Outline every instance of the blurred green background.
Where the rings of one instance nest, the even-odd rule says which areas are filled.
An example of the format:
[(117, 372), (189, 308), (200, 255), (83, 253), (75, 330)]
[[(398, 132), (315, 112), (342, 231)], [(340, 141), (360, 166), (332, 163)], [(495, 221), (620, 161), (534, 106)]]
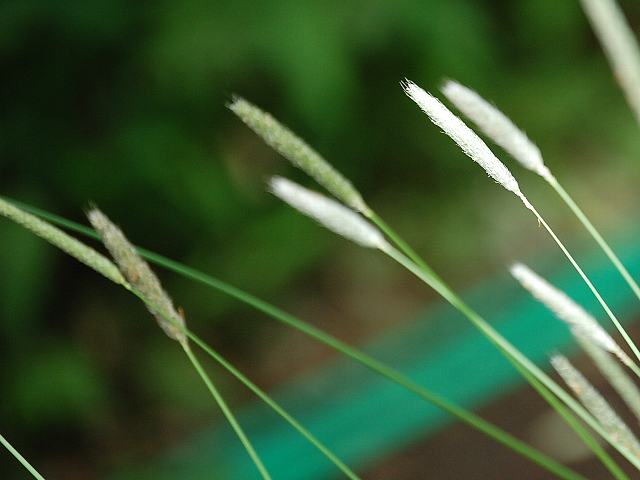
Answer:
[[(637, 216), (638, 130), (577, 1), (412, 0), (307, 2), (298, 0), (246, 1), (3, 0), (0, 4), (0, 193), (83, 222), (83, 210), (93, 201), (120, 225), (133, 241), (220, 277), (283, 306), (340, 337), (359, 344), (408, 320), (435, 296), (383, 258), (341, 241), (264, 193), (264, 178), (276, 172), (313, 185), (259, 140), (224, 107), (234, 92), (246, 97), (288, 124), (351, 179), (365, 196), (456, 288), (465, 289), (515, 259), (549, 246), (530, 216), (476, 167), (405, 98), (398, 82), (406, 76), (435, 93), (443, 78), (454, 78), (476, 89), (508, 113), (542, 148), (547, 162), (605, 234), (620, 231)], [(175, 345), (166, 339), (138, 303), (100, 277), (9, 222), (0, 221), (0, 430), (52, 478), (99, 478), (116, 467), (157, 455), (218, 418), (217, 410)], [(160, 275), (193, 328), (268, 389), (309, 374), (332, 353), (223, 296), (164, 271)], [(570, 244), (584, 240), (584, 233), (539, 179), (512, 166), (525, 191)], [(215, 369), (216, 379), (233, 405), (243, 406), (250, 395)], [(630, 0), (621, 3), (636, 31), (640, 31), (640, 5)], [(1, 455), (1, 478), (22, 478), (13, 460)]]

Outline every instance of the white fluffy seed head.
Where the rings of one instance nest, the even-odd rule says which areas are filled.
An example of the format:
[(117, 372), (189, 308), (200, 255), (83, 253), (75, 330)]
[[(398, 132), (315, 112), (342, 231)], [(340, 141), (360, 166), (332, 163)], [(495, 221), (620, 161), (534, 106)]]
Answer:
[(596, 344), (588, 337), (579, 332), (572, 330), (572, 332), (581, 347), (588, 355), (598, 368), (598, 369), (619, 394), (638, 420), (640, 420), (640, 390), (631, 377), (609, 353)]
[(542, 303), (560, 319), (566, 323), (577, 332), (588, 338), (597, 345), (620, 358), (623, 362), (627, 363), (628, 357), (615, 341), (593, 317), (564, 293), (549, 283), (525, 265), (517, 262), (509, 270), (515, 279), (538, 300)]
[(484, 141), (459, 118), (450, 111), (435, 97), (409, 80), (405, 80), (401, 84), (405, 92), (428, 116), (432, 122), (443, 130), (463, 151), (467, 155), (484, 169), (491, 178), (508, 190), (520, 197), (522, 196), (518, 183), (507, 168), (491, 151)]
[(371, 248), (385, 249), (388, 245), (381, 232), (357, 213), (340, 203), (316, 192), (307, 189), (291, 181), (281, 177), (272, 177), (269, 182), (269, 188), (272, 193), (302, 213), (314, 219), (330, 230), (363, 246)]
[(632, 30), (617, 2), (613, 0), (581, 0), (582, 5), (603, 47), (610, 63), (616, 79), (623, 91), (639, 122), (640, 120), (640, 48)]
[(476, 92), (454, 81), (449, 80), (442, 86), (442, 92), (455, 106), (461, 112), (468, 118), (488, 137), (508, 153), (524, 167), (536, 173), (544, 178), (549, 178), (550, 173), (543, 160), (540, 150), (510, 119), (494, 106), (483, 98)]

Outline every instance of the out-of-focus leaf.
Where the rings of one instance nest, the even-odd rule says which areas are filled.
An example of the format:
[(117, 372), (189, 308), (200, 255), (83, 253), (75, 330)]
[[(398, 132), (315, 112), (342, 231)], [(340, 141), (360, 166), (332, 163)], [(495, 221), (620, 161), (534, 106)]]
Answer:
[(12, 350), (24, 345), (25, 341), (37, 334), (36, 327), (42, 323), (42, 307), (45, 296), (51, 292), (52, 268), (52, 258), (55, 252), (49, 245), (22, 228), (3, 219), (0, 225), (0, 268), (2, 279), (0, 293), (0, 330), (5, 339), (12, 339), (6, 342), (8, 350)]
[(26, 358), (19, 362), (14, 360), (11, 366), (12, 370), (20, 373), (13, 378), (12, 388), (7, 394), (7, 399), (15, 415), (14, 420), (27, 428), (40, 429), (45, 425), (75, 427), (80, 426), (100, 417), (103, 413), (102, 409), (108, 396), (104, 380), (101, 375), (84, 355), (70, 346), (50, 344), (39, 350), (32, 350)]

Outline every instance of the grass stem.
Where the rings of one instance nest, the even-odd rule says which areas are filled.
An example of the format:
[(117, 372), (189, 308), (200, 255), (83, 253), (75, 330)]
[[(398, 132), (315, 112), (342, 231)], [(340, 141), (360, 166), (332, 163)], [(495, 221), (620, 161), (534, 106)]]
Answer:
[[(498, 346), (513, 366), (550, 405), (556, 410), (583, 441), (594, 453), (614, 476), (619, 479), (626, 479), (626, 475), (609, 455), (604, 451), (602, 447), (567, 408), (541, 383), (534, 376), (503, 349)], [(441, 294), (446, 292), (449, 297), (457, 297), (444, 283), (409, 244), (387, 224), (381, 217), (371, 210), (368, 217), (400, 250), (409, 259), (429, 277), (429, 285)], [(633, 369), (634, 364), (628, 366)], [(404, 264), (404, 258), (400, 263)]]
[(578, 219), (583, 225), (598, 244), (619, 272), (634, 293), (639, 300), (640, 298), (640, 287), (623, 264), (619, 258), (611, 248), (602, 236), (571, 197), (557, 180), (555, 177), (551, 177), (548, 182), (572, 211)]
[(43, 476), (12, 446), (6, 438), (0, 434), (0, 443), (15, 457), (32, 476), (38, 480), (45, 480)]
[[(561, 464), (503, 430), (469, 411), (451, 403), (413, 381), (409, 377), (321, 330), (248, 293), (221, 280), (158, 254), (138, 247), (140, 255), (155, 264), (230, 296), (299, 331), (330, 347), (402, 387), (488, 436), (539, 465), (560, 478), (571, 480), (584, 480), (582, 476), (573, 470)], [(20, 207), (53, 223), (93, 238), (100, 238), (92, 229), (43, 210), (18, 202), (9, 200)], [(620, 480), (626, 477), (617, 476)], [(409, 259), (406, 261), (413, 265)]]
[(225, 401), (196, 357), (191, 350), (188, 345), (184, 344), (183, 349), (190, 361), (205, 384), (231, 426), (237, 435), (264, 480), (271, 480), (271, 477), (257, 453), (233, 414), (227, 405)]
[(188, 330), (186, 330), (187, 336), (197, 345), (257, 396), (301, 434), (305, 438), (349, 478), (352, 480), (360, 480), (359, 477), (318, 439), (287, 412), (265, 392), (256, 385), (232, 365), (221, 355), (197, 336)]
[(524, 198), (522, 199), (526, 207), (531, 210), (559, 247), (575, 269), (598, 301), (638, 360), (640, 360), (640, 351), (635, 344), (610, 308), (601, 296), (593, 284), (564, 245), (536, 209)]
[[(479, 315), (465, 303), (447, 286), (442, 282), (435, 282), (407, 257), (393, 247), (385, 253), (420, 279), (435, 290), (446, 300), (466, 317), (509, 359), (515, 362), (524, 368), (563, 402), (586, 423), (617, 450), (640, 471), (640, 458), (635, 456), (608, 434), (596, 420), (570, 395), (552, 379), (495, 330)], [(605, 456), (599, 457), (612, 473), (624, 474), (606, 452), (602, 452)], [(624, 476), (618, 476), (615, 478), (627, 478)]]

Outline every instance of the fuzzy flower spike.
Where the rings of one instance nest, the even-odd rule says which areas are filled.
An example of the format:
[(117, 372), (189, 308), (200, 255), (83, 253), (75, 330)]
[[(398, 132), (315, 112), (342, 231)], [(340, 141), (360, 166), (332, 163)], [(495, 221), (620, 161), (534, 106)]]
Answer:
[(635, 364), (602, 326), (587, 312), (563, 292), (549, 283), (525, 265), (518, 263), (511, 267), (510, 272), (515, 279), (539, 301), (555, 314), (557, 318), (565, 322), (577, 333), (588, 339), (598, 346), (619, 358), (621, 362), (634, 370)]
[[(452, 113), (437, 99), (410, 81), (406, 79), (402, 85), (407, 95), (428, 115), (432, 122), (438, 126), (461, 147), (464, 152), (477, 163), (496, 181), (508, 190), (513, 192), (522, 202), (525, 207), (532, 212), (537, 219), (539, 224), (543, 226), (584, 281), (633, 352), (636, 357), (640, 362), (640, 351), (610, 308), (582, 269), (565, 246), (545, 220), (519, 188), (518, 184), (510, 172), (495, 156), (482, 140), (456, 116)], [(558, 182), (550, 182), (556, 186)], [(637, 374), (640, 376), (640, 367)]]
[(640, 287), (619, 258), (586, 215), (545, 165), (539, 148), (505, 115), (493, 105), (474, 91), (454, 81), (447, 81), (441, 89), (446, 97), (488, 137), (502, 148), (524, 167), (541, 176), (558, 194), (565, 203), (572, 211), (609, 258), (638, 298), (640, 298)]
[(454, 106), (468, 118), (488, 137), (507, 152), (524, 167), (536, 173), (546, 179), (550, 179), (551, 173), (545, 165), (539, 148), (505, 115), (493, 105), (484, 99), (476, 92), (457, 82), (449, 80), (442, 86), (442, 92)]
[(371, 211), (364, 201), (361, 195), (350, 182), (317, 152), (305, 142), (272, 116), (241, 97), (235, 97), (229, 107), (237, 116), (270, 146), (294, 165), (308, 174), (338, 199), (353, 209), (368, 216)]
[(0, 198), (0, 214), (22, 226), (78, 260), (101, 274), (108, 279), (116, 283), (127, 287), (127, 283), (115, 264), (105, 256), (77, 240), (58, 228), (43, 220)]
[(640, 48), (632, 30), (617, 2), (613, 0), (581, 0), (582, 6), (594, 29), (603, 47), (616, 79), (623, 91), (638, 121), (640, 122)]
[(606, 431), (626, 448), (636, 456), (640, 456), (640, 443), (625, 422), (620, 418), (607, 401), (575, 367), (571, 364), (567, 358), (559, 354), (552, 356), (551, 363), (554, 368), (585, 406), (599, 422)]
[(142, 295), (148, 309), (156, 319), (159, 325), (168, 336), (186, 346), (187, 340), (184, 330), (185, 322), (183, 314), (176, 310), (171, 299), (162, 287), (157, 277), (146, 262), (138, 254), (133, 246), (118, 227), (110, 221), (108, 217), (98, 209), (94, 208), (88, 212), (89, 221), (99, 234), (103, 242), (113, 257), (123, 275), (134, 289)]
[(275, 176), (269, 182), (269, 190), (275, 195), (302, 213), (314, 219), (333, 232), (365, 247), (383, 250), (387, 249), (389, 245), (380, 231), (357, 213), (338, 202), (316, 192), (307, 189), (287, 179)]
[(428, 116), (432, 122), (443, 130), (463, 151), (469, 157), (483, 168), (489, 176), (506, 189), (512, 192), (524, 201), (526, 200), (519, 187), (518, 183), (507, 168), (493, 153), (481, 138), (460, 119), (450, 111), (435, 97), (418, 86), (410, 80), (405, 80), (401, 84), (405, 92)]

